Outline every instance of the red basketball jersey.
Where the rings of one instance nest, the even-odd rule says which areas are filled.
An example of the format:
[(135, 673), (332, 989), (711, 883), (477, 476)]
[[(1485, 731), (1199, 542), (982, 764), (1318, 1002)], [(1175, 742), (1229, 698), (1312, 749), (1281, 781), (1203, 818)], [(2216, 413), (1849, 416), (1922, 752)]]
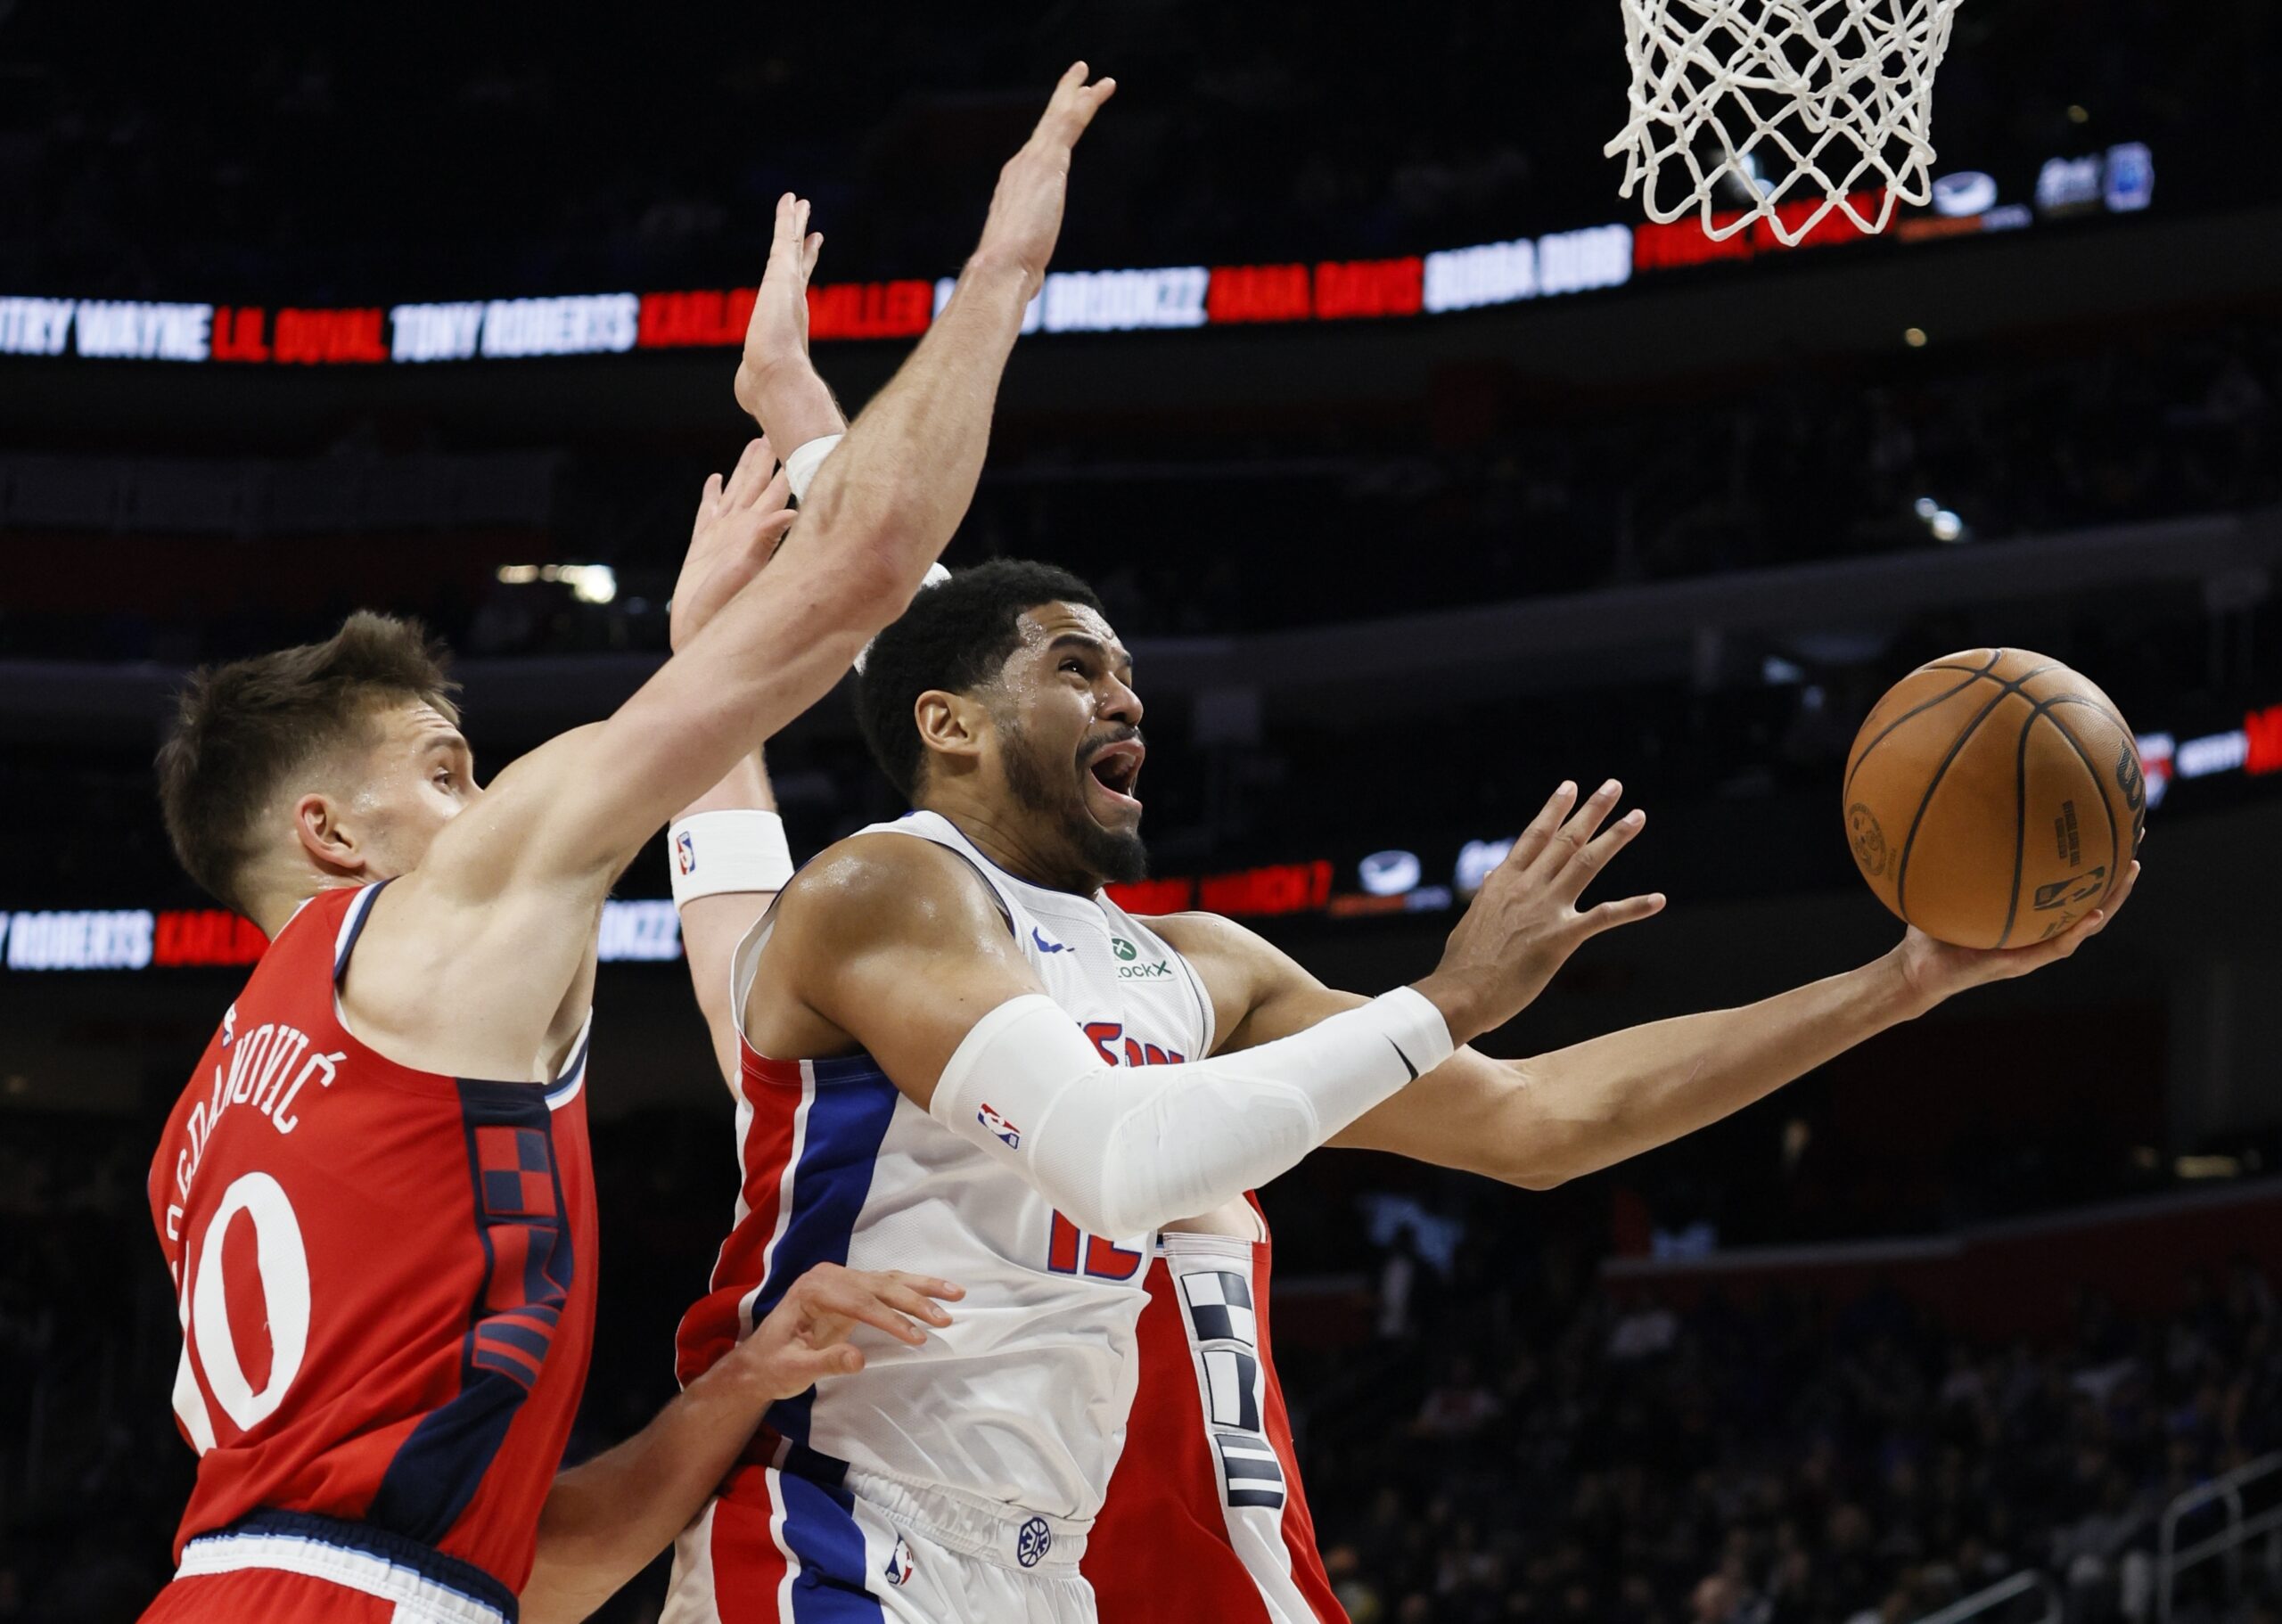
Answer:
[(1212, 1620), (1217, 1624), (1348, 1624), (1317, 1553), (1312, 1521), (1301, 1484), (1285, 1403), (1273, 1366), (1268, 1314), (1271, 1245), (1221, 1236), (1170, 1232), (1161, 1234), (1145, 1279), (1148, 1299), (1138, 1321), (1139, 1381), (1126, 1440), (1080, 1563), (1096, 1593), (1100, 1624), (1150, 1624), (1170, 1619)]
[(585, 1038), (554, 1085), (467, 1080), (412, 1070), (374, 1054), (345, 1029), (334, 989), (381, 887), (323, 891), (282, 929), (228, 1012), (169, 1120), (149, 1178), (152, 1214), (176, 1286), (185, 1337), (174, 1409), (200, 1464), (176, 1546), (261, 1513), (308, 1513), (376, 1530), (386, 1550), (410, 1540), (488, 1575), (512, 1595), (529, 1577), (541, 1505), (565, 1447), (588, 1363), (595, 1296), (595, 1213), (583, 1091)]

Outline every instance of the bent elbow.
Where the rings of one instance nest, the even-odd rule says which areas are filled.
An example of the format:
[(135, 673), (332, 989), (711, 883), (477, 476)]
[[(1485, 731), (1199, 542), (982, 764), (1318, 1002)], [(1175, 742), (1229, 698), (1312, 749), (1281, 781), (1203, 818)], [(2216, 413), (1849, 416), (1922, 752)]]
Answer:
[(1527, 1166), (1503, 1170), (1498, 1175), (1501, 1181), (1515, 1187), (1536, 1192), (1550, 1191), (1566, 1183), (1572, 1176), (1569, 1171), (1531, 1164)]

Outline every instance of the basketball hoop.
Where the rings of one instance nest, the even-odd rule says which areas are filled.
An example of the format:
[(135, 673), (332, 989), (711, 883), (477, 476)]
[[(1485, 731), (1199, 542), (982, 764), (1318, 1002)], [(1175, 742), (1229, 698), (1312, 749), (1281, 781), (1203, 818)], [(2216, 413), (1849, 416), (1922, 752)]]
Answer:
[[(1621, 196), (1639, 187), (1648, 217), (1667, 224), (1696, 209), (1708, 235), (1720, 241), (1764, 218), (1785, 244), (1794, 245), (1835, 209), (1867, 234), (1884, 231), (1898, 201), (1923, 206), (1930, 200), (1930, 104), (1934, 76), (1946, 50), (1958, 0), (1622, 0), (1631, 78), (1629, 122), (1605, 152), (1627, 158)], [(1668, 166), (1686, 169), (1686, 190), (1667, 206), (1658, 190)], [(1716, 201), (1724, 186), (1742, 213), (1715, 225)], [(1876, 187), (1878, 196), (1870, 217), (1858, 206), (1858, 196)], [(1784, 206), (1818, 194), (1821, 202), (1807, 212)]]

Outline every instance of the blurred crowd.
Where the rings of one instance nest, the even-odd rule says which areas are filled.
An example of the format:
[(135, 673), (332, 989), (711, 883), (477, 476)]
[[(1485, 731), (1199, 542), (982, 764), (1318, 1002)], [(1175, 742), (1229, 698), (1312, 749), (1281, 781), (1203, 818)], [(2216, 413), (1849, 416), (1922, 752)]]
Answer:
[[(1337, 28), (1297, 7), (1153, 0), (1031, 8), (850, 7), (802, 15), (796, 27), (718, 0), (676, 0), (594, 29), (518, 12), (399, 6), (382, 22), (259, 0), (226, 16), (145, 11), (131, 21), (64, 0), (24, 0), (0, 12), (0, 284), (12, 291), (314, 304), (735, 284), (760, 264), (773, 198), (790, 186), (817, 199), (833, 276), (932, 276), (954, 268), (971, 241), (997, 165), (1021, 139), (1055, 74), (1079, 55), (1121, 79), (1120, 104), (1090, 137), (1061, 262), (1093, 267), (1357, 257), (1461, 245), (1617, 218), (1620, 166), (1600, 151), (1625, 118), (1623, 39), (1617, 6), (1530, 8), (1470, 0)], [(2282, 55), (2263, 0), (2204, 0), (2190, 29), (2155, 0), (2025, 0), (1959, 15), (1937, 103), (1943, 156), (2003, 175), (2019, 197), (2045, 158), (2141, 140), (2162, 154), (2168, 200), (2210, 204), (2272, 183), (2262, 167), (2242, 167)]]
[[(2044, 1569), (2064, 1594), (2071, 1624), (2152, 1619), (2156, 1518), (2177, 1494), (2282, 1446), (2282, 1318), (2270, 1279), (2252, 1266), (2183, 1278), (2174, 1314), (2134, 1320), (2087, 1295), (2072, 1334), (2045, 1345), (1983, 1345), (1891, 1293), (1835, 1307), (1801, 1292), (1706, 1303), (1685, 1314), (1542, 1266), (1542, 1251), (1500, 1252), (1485, 1235), (1458, 1248), (1442, 1298), (1383, 1357), (1370, 1398), (1312, 1407), (1306, 1461), (1326, 1554), (1355, 1624), (1481, 1624), (1519, 1620), (1646, 1624), (1906, 1624), (2025, 1568)], [(2183, 1587), (2180, 1619), (2271, 1624), (2282, 1595), (2225, 1604), (2202, 1573)], [(1498, 1254), (1521, 1259), (1518, 1272), (1484, 1267)]]
[[(1684, 1314), (1600, 1281), (1613, 1193), (1602, 1180), (1531, 1198), (1448, 1176), (1402, 1197), (1301, 1173), (1269, 1192), (1279, 1237), (1278, 1352), (1325, 1556), (1355, 1624), (1480, 1624), (1520, 1620), (1653, 1624), (1902, 1624), (2023, 1566), (2046, 1569), (2070, 1596), (2070, 1624), (2148, 1620), (2152, 1519), (2173, 1494), (2282, 1444), (2282, 1320), (2270, 1281), (2252, 1266), (2184, 1276), (2171, 1312), (2134, 1318), (2084, 1295), (2068, 1334), (2045, 1342), (1982, 1342), (1889, 1293), (1831, 1303), (1798, 1294), (1707, 1300)], [(0, 1620), (102, 1624), (131, 1616), (161, 1581), (193, 1462), (168, 1413), (178, 1333), (139, 1188), (150, 1134), (118, 1117), (17, 1114), (0, 1140)], [(701, 1286), (732, 1193), (720, 1122), (702, 1111), (653, 1111), (615, 1120), (595, 1136), (604, 1235), (603, 1313), (575, 1456), (633, 1431), (671, 1393), (669, 1329)], [(2272, 1624), (2276, 1613), (2224, 1601), (2198, 1579), (2180, 1624)], [(647, 1624), (663, 1591), (661, 1565), (601, 1615), (610, 1624)], [(1348, 1293), (1364, 1267), (1376, 1299), (1361, 1322), (1310, 1314), (1319, 1292)]]
[[(997, 447), (948, 562), (1005, 555), (1050, 558), (1092, 579), (1127, 637), (1255, 632), (1884, 553), (1927, 552), (2132, 521), (2248, 509), (2282, 499), (2282, 324), (2270, 316), (2171, 332), (2121, 336), (2056, 355), (1983, 352), (1939, 362), (1909, 356), (1723, 389), (1713, 398), (1472, 402), (1452, 428), (1265, 417), (1244, 431), (1163, 422), (1019, 435)], [(701, 470), (677, 455), (561, 456), (540, 532), (449, 526), (277, 542), (355, 552), (355, 572), (273, 568), (218, 596), (219, 574), (183, 574), (183, 547), (226, 548), (228, 537), (152, 537), (153, 585), (138, 587), (135, 569), (58, 579), (42, 602), (0, 609), (0, 656), (190, 663), (324, 636), (365, 597), (421, 612), (464, 653), (479, 656), (664, 650), (668, 604)], [(613, 595), (592, 603), (570, 580), (498, 579), (485, 562), (523, 554), (608, 564)], [(379, 459), (354, 430), (333, 455), (280, 469), (353, 484), (417, 458)]]

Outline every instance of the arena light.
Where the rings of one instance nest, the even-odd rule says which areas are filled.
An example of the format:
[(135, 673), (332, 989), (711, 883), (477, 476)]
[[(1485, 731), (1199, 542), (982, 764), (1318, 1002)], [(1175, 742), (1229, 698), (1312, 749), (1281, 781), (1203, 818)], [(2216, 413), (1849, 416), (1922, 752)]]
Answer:
[(575, 598), (581, 602), (595, 604), (606, 604), (613, 601), (618, 594), (614, 570), (608, 565), (593, 564), (589, 565), (564, 565), (558, 568), (558, 578), (571, 587)]
[(618, 593), (614, 568), (603, 564), (551, 563), (547, 564), (511, 564), (499, 566), (495, 572), (497, 580), (505, 585), (525, 585), (538, 583), (558, 583), (569, 586), (578, 601), (602, 605), (613, 602)]
[(1376, 852), (1363, 858), (1358, 865), (1358, 882), (1365, 892), (1378, 897), (1399, 896), (1417, 887), (1423, 876), (1423, 865), (1413, 851), (1393, 849)]

